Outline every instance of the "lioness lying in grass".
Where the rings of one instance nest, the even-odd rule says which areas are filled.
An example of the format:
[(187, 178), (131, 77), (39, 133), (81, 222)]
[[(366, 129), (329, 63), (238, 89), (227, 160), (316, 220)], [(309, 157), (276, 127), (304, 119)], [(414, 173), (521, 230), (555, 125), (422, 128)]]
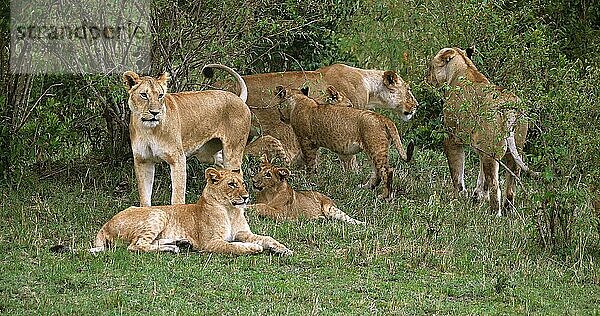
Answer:
[(95, 253), (103, 251), (105, 247), (112, 244), (118, 239), (129, 242), (128, 250), (147, 252), (156, 251), (179, 252), (179, 245), (191, 245), (193, 250), (231, 254), (252, 254), (268, 250), (281, 255), (291, 255), (292, 251), (271, 237), (252, 234), (243, 212), (249, 196), (243, 182), (242, 176), (237, 172), (221, 169), (208, 168), (205, 172), (206, 186), (201, 196), (196, 204), (184, 204), (164, 206), (142, 207), (131, 207), (117, 214), (102, 227), (97, 235), (94, 245), (89, 251)]
[(266, 157), (261, 158), (261, 164), (259, 172), (252, 178), (253, 186), (256, 191), (256, 200), (257, 204), (251, 205), (248, 208), (254, 210), (258, 215), (272, 218), (278, 220), (305, 218), (310, 219), (323, 218), (339, 220), (354, 224), (364, 224), (364, 222), (359, 221), (349, 216), (335, 206), (335, 202), (330, 198), (316, 191), (294, 191), (288, 183), (287, 179), (290, 175), (290, 171), (285, 168), (281, 168), (271, 165)]

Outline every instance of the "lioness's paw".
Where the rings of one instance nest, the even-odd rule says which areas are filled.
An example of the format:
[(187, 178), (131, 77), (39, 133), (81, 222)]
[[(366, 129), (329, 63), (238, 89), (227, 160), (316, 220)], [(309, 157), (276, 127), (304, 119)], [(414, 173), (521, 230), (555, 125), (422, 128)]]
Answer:
[(180, 251), (179, 247), (178, 247), (174, 245), (160, 245), (158, 249), (159, 251), (166, 252), (179, 253)]
[(281, 256), (289, 256), (293, 255), (293, 251), (285, 247), (280, 247), (276, 248), (273, 248), (271, 249), (273, 253), (277, 254)]
[(192, 242), (186, 239), (182, 239), (180, 240), (175, 241), (175, 245), (181, 250), (186, 251), (192, 251), (193, 249), (193, 247)]
[(263, 251), (263, 247), (260, 245), (252, 243), (250, 243), (245, 245), (245, 249), (246, 249), (248, 253), (254, 254), (255, 253), (259, 253)]

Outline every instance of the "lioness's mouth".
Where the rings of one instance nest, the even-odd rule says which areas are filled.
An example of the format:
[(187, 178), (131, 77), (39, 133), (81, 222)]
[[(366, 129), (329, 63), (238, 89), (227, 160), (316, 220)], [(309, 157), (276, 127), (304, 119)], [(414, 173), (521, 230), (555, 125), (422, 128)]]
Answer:
[(156, 118), (154, 118), (148, 119), (142, 118), (141, 120), (144, 122), (157, 122), (160, 121)]

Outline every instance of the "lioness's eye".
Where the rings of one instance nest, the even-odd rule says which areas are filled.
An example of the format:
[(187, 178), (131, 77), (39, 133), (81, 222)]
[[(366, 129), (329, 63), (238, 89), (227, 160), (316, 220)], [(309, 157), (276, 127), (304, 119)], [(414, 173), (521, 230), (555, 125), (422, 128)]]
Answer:
[(237, 188), (237, 184), (235, 182), (231, 182), (228, 184), (230, 188)]
[(164, 98), (164, 94), (159, 94), (158, 98), (162, 100)]
[(140, 97), (143, 99), (147, 100), (148, 98), (148, 97), (147, 93), (143, 92), (141, 94), (140, 92)]
[(272, 177), (272, 176), (270, 172), (266, 172), (265, 174), (265, 178), (269, 178), (268, 179)]

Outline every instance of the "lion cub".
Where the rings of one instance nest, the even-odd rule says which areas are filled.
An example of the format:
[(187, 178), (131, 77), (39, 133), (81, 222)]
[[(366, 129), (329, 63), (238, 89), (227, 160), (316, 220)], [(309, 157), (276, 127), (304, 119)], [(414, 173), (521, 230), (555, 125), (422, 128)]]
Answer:
[(120, 239), (129, 242), (128, 250), (145, 252), (160, 251), (179, 252), (179, 244), (191, 245), (192, 249), (201, 251), (232, 254), (252, 254), (268, 250), (281, 255), (291, 255), (292, 251), (271, 237), (252, 234), (243, 212), (249, 196), (243, 182), (242, 176), (237, 172), (221, 169), (209, 168), (205, 170), (206, 186), (196, 204), (184, 204), (164, 206), (144, 207), (131, 207), (117, 214), (105, 224), (98, 233), (94, 245), (89, 251), (93, 253), (102, 251), (116, 240)]
[(310, 219), (323, 218), (327, 218), (345, 221), (352, 224), (366, 224), (363, 222), (352, 218), (336, 207), (334, 201), (328, 197), (318, 192), (312, 191), (294, 191), (288, 183), (287, 179), (290, 175), (290, 171), (285, 168), (279, 168), (270, 164), (266, 157), (261, 158), (261, 166), (259, 171), (252, 179), (254, 189), (257, 191), (256, 196), (257, 204), (252, 205), (248, 208), (255, 210), (258, 215), (272, 218), (277, 220), (290, 219), (297, 219), (302, 217)]
[[(411, 161), (414, 145), (411, 141), (405, 153), (397, 128), (391, 120), (380, 114), (367, 110), (343, 106), (336, 106), (322, 105), (308, 96), (308, 89), (284, 89), (280, 85), (277, 91), (281, 104), (280, 112), (282, 120), (291, 125), (300, 143), (302, 153), (309, 169), (314, 172), (317, 151), (321, 147), (327, 148), (336, 153), (345, 164), (354, 155), (364, 150), (371, 160), (374, 169), (370, 178), (363, 186), (373, 189), (383, 181), (383, 193), (379, 196), (383, 198), (390, 198), (392, 194), (392, 181), (393, 169), (389, 166), (388, 155), (388, 149), (392, 140), (402, 160)], [(334, 87), (330, 86), (327, 91), (336, 105), (335, 100), (340, 99), (338, 93)]]

